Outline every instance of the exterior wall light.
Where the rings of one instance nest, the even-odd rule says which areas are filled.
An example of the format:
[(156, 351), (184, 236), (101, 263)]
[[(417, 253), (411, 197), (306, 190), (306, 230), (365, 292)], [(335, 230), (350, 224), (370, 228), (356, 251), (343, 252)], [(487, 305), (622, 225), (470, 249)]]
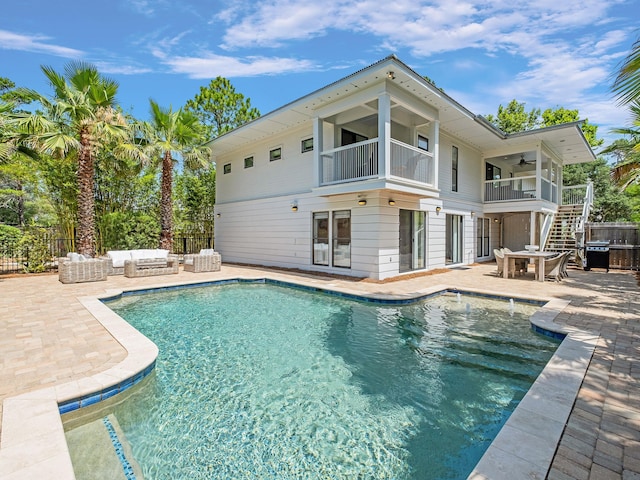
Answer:
[(438, 214), (439, 215), (442, 209), (440, 206), (438, 206), (435, 208), (436, 214)]
[(388, 203), (390, 206), (394, 206), (395, 204), (395, 200), (391, 199), (390, 200), (389, 198)]
[(292, 202), (291, 205), (291, 210), (294, 212), (298, 211), (298, 207), (297, 202)]
[(221, 216), (221, 213), (217, 213), (216, 216), (218, 218), (222, 217)]
[(387, 71), (387, 76), (390, 80), (394, 80), (395, 79), (395, 75), (393, 71), (389, 71), (388, 73)]
[(475, 216), (475, 212), (473, 211), (470, 212), (471, 217), (474, 217)]
[(499, 221), (499, 219), (498, 218), (494, 218), (494, 223), (498, 223)]
[(367, 204), (367, 203), (366, 199), (359, 199), (358, 201), (358, 205), (363, 206)]

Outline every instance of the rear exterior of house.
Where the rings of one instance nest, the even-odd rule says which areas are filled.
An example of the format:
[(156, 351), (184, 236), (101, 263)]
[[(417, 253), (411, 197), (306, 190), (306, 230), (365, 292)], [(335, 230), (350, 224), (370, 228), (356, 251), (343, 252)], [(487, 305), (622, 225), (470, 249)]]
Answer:
[(577, 122), (508, 136), (463, 107), (396, 58), (391, 56), (211, 141), (212, 154), (217, 166), (215, 246), (227, 262), (284, 267), (380, 280), (404, 274), (473, 263), (493, 258), (493, 249), (502, 246), (520, 250), (526, 243), (544, 245), (551, 221), (568, 193), (562, 187), (562, 165), (591, 161), (594, 157)]

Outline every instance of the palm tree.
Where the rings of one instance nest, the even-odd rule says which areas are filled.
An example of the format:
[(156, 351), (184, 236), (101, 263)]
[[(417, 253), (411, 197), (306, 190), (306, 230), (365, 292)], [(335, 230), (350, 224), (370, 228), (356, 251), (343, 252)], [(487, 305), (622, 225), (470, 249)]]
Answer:
[(161, 235), (159, 244), (160, 248), (171, 250), (173, 242), (173, 216), (172, 193), (174, 155), (183, 159), (186, 166), (193, 168), (205, 165), (210, 156), (210, 149), (201, 145), (205, 140), (202, 134), (203, 129), (197, 117), (193, 113), (180, 109), (174, 112), (171, 107), (162, 109), (154, 100), (150, 99), (151, 114), (150, 121), (142, 124), (142, 129), (150, 150), (155, 152), (158, 157), (162, 159), (160, 217), (161, 215)]
[(640, 100), (640, 38), (633, 45), (631, 51), (622, 64), (614, 82), (612, 90), (618, 97), (620, 104), (624, 105)]
[(615, 164), (612, 168), (612, 178), (619, 187), (622, 192), (632, 183), (640, 181), (640, 99), (632, 102), (629, 108), (632, 115), (632, 127), (612, 129), (612, 132), (625, 137), (616, 140), (600, 153), (604, 154), (612, 154), (617, 160)]
[[(25, 114), (17, 117), (17, 124), (27, 142), (38, 150), (53, 156), (62, 157), (73, 155), (77, 158), (78, 209), (77, 246), (78, 252), (90, 256), (95, 256), (94, 166), (94, 162), (97, 149), (113, 138), (121, 140), (128, 138), (129, 128), (123, 117), (115, 108), (118, 83), (101, 75), (95, 67), (83, 62), (71, 62), (65, 66), (64, 76), (48, 66), (40, 67), (54, 89), (53, 97), (49, 98), (31, 90), (20, 89), (32, 99), (40, 103), (43, 111), (33, 114)], [(131, 154), (131, 149), (123, 148), (127, 153)]]

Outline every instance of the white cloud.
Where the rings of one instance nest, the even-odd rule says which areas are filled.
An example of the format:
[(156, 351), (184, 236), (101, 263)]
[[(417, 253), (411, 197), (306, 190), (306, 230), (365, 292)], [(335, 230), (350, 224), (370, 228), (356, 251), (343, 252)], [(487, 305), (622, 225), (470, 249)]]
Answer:
[(276, 75), (318, 69), (311, 61), (288, 58), (254, 56), (239, 58), (208, 53), (198, 57), (192, 56), (170, 56), (163, 52), (157, 50), (152, 53), (160, 59), (162, 63), (169, 66), (173, 73), (185, 74), (190, 78), (196, 79), (207, 78), (213, 78), (218, 76), (231, 77), (248, 77), (264, 75)]
[(100, 72), (106, 74), (113, 74), (132, 75), (143, 74), (152, 72), (151, 68), (143, 67), (138, 67), (133, 65), (129, 65), (123, 64), (119, 62), (116, 64), (109, 62), (98, 61), (94, 63)]
[(298, 40), (310, 38), (324, 34), (326, 28), (333, 24), (336, 18), (337, 8), (331, 1), (323, 2), (311, 1), (278, 0), (269, 2), (257, 2), (246, 8), (241, 8), (237, 5), (220, 13), (217, 18), (228, 23), (239, 21), (228, 28), (223, 38), (223, 47), (229, 49), (241, 47), (259, 46), (276, 47), (281, 46), (283, 40)]
[(23, 51), (48, 54), (62, 57), (75, 58), (84, 56), (84, 52), (71, 48), (45, 43), (51, 38), (43, 35), (24, 35), (4, 30), (0, 30), (0, 49)]

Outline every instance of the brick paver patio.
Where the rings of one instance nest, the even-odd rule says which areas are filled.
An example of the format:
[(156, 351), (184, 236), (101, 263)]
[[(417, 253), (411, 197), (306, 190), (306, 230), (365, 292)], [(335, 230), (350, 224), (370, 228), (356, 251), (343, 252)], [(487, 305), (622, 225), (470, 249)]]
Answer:
[(640, 393), (637, 385), (640, 375), (640, 292), (635, 275), (631, 272), (570, 270), (570, 277), (560, 282), (535, 282), (532, 276), (507, 279), (495, 277), (495, 265), (483, 264), (467, 268), (453, 269), (444, 273), (422, 276), (384, 283), (378, 283), (265, 269), (224, 266), (220, 272), (193, 274), (181, 271), (178, 275), (142, 278), (111, 277), (102, 282), (66, 285), (59, 283), (56, 275), (0, 277), (0, 419), (2, 411), (1, 402), (8, 397), (81, 378), (106, 370), (124, 359), (127, 353), (78, 301), (78, 297), (102, 294), (106, 291), (167, 284), (241, 277), (266, 277), (294, 281), (298, 280), (324, 288), (337, 288), (355, 293), (410, 294), (434, 285), (487, 291), (502, 295), (543, 299), (560, 298), (571, 302), (557, 318), (555, 322), (599, 333), (601, 336), (547, 476), (551, 480), (580, 479), (640, 479)]

